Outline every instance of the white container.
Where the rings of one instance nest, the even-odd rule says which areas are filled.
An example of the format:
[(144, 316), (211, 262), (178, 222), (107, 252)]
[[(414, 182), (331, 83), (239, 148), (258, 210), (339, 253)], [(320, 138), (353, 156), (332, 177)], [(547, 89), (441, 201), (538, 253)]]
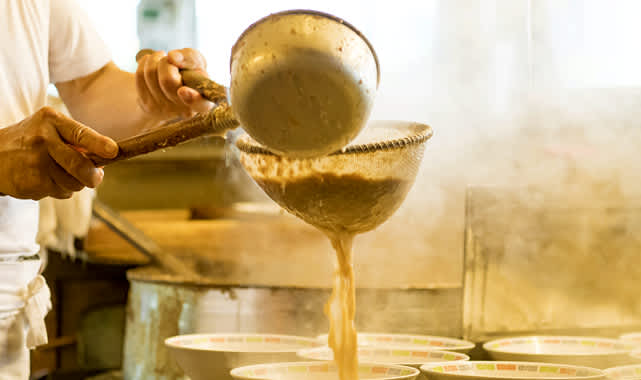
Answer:
[[(453, 338), (434, 336), (418, 335), (396, 334), (372, 333), (358, 333), (358, 346), (367, 346), (391, 348), (399, 348), (410, 349), (414, 348), (421, 349), (442, 350), (466, 353), (470, 352), (476, 345), (471, 342)], [(325, 345), (327, 344), (327, 333), (318, 337), (318, 341)]]
[[(361, 346), (358, 349), (358, 361), (364, 363), (372, 363), (391, 364), (409, 366), (417, 368), (426, 363), (467, 361), (470, 357), (462, 353), (424, 349), (422, 348), (403, 349), (395, 348)], [(310, 360), (333, 361), (333, 351), (328, 347), (316, 347), (318, 348), (303, 349), (296, 354), (301, 358)]]
[(634, 333), (630, 333), (624, 334), (619, 336), (619, 339), (627, 343), (630, 343), (638, 345), (641, 349), (641, 332), (632, 332)]
[(567, 379), (584, 380), (600, 380), (605, 379), (605, 373), (597, 369), (586, 367), (543, 363), (502, 361), (498, 362), (484, 361), (469, 361), (471, 362), (446, 364), (427, 364), (422, 366), (421, 370), (428, 380), (488, 380), (493, 379), (510, 380), (546, 379), (563, 380)]
[[(277, 363), (256, 365), (237, 368), (231, 371), (232, 378), (240, 380), (334, 380), (338, 379), (337, 369), (335, 363), (327, 362), (323, 363), (319, 362), (300, 362), (296, 363)], [(383, 380), (414, 380), (419, 375), (420, 371), (415, 368), (395, 365), (375, 364), (359, 364), (359, 376), (360, 380), (374, 379)]]
[(636, 346), (612, 339), (593, 337), (567, 336), (527, 336), (502, 339), (486, 342), (483, 347), (493, 360), (542, 362), (588, 366), (602, 369), (634, 363), (630, 355)]
[(277, 362), (298, 360), (295, 353), (304, 348), (314, 347), (318, 344), (314, 339), (284, 335), (254, 334), (192, 334), (172, 337), (165, 340), (165, 344), (168, 348), (171, 355), (186, 374), (193, 380), (230, 379), (229, 373), (233, 368), (252, 364)]
[(609, 368), (604, 371), (606, 374), (609, 380), (641, 380), (641, 364), (635, 364), (637, 365), (621, 366), (617, 367)]

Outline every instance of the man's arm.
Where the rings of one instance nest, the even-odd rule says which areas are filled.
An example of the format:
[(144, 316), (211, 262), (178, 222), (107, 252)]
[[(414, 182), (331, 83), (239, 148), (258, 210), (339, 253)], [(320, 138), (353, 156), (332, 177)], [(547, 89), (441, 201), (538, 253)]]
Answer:
[(123, 71), (111, 62), (95, 72), (84, 77), (55, 84), (62, 99), (75, 119), (101, 133), (111, 137), (117, 141), (156, 127), (166, 121), (180, 117), (189, 117), (195, 112), (202, 112), (210, 109), (212, 104), (204, 99), (195, 91), (182, 85), (179, 68), (189, 68), (205, 72), (205, 60), (198, 52), (192, 49), (174, 50), (167, 55), (162, 52), (143, 57), (139, 62), (136, 74)]
[(140, 62), (136, 74), (124, 72), (111, 63), (84, 77), (56, 84), (63, 100), (76, 120), (71, 119), (46, 106), (18, 123), (0, 129), (0, 196), (5, 195), (27, 199), (40, 199), (47, 196), (67, 198), (84, 187), (95, 187), (102, 181), (104, 172), (93, 164), (82, 152), (92, 153), (104, 158), (113, 158), (119, 152), (115, 141), (99, 133), (119, 139), (133, 135), (145, 129), (156, 127), (163, 121), (181, 116), (189, 116), (195, 112), (202, 112), (211, 108), (212, 104), (203, 99), (196, 91), (182, 86), (179, 68), (189, 68), (204, 71), (204, 60), (200, 54), (190, 48), (171, 52), (168, 57), (161, 53), (145, 57)]

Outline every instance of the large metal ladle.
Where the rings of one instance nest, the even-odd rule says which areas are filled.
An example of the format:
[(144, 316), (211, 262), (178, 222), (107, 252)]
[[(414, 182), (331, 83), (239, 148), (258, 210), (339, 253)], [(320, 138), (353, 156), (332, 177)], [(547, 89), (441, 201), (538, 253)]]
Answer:
[(373, 47), (357, 29), (341, 19), (328, 14), (307, 10), (291, 10), (270, 15), (254, 23), (242, 33), (232, 49), (230, 68), (231, 72), (230, 96), (231, 106), (228, 104), (225, 87), (214, 82), (197, 72), (186, 70), (181, 71), (184, 84), (196, 90), (204, 97), (219, 105), (211, 111), (119, 142), (120, 152), (116, 158), (108, 160), (92, 156), (94, 163), (100, 166), (178, 144), (203, 135), (218, 134), (241, 125), (250, 136), (274, 153), (291, 157), (314, 157), (332, 153), (346, 146), (361, 130), (368, 119), (380, 78), (379, 63)]

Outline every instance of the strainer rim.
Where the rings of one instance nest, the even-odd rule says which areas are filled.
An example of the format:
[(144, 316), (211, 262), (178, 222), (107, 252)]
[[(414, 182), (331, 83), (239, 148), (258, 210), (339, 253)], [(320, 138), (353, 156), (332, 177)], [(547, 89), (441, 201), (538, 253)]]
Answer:
[[(415, 128), (414, 133), (406, 137), (363, 144), (350, 145), (338, 151), (332, 153), (327, 156), (364, 153), (375, 151), (382, 151), (399, 149), (414, 145), (422, 144), (428, 140), (433, 136), (433, 131), (430, 125), (417, 122), (409, 122), (408, 128)], [(241, 152), (249, 154), (259, 154), (271, 156), (281, 156), (263, 147), (246, 133), (245, 133), (237, 139), (235, 145)], [(402, 121), (392, 121), (395, 122), (404, 122)]]

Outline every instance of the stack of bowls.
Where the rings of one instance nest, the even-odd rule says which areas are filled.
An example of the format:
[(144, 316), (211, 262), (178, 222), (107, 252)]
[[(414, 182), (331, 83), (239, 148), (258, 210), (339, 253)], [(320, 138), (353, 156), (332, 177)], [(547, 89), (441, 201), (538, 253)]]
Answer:
[[(326, 346), (327, 336), (322, 336), (315, 339), (294, 336), (259, 334), (196, 334), (178, 336), (167, 339), (165, 343), (175, 360), (191, 380), (220, 379), (309, 380), (336, 380), (338, 377), (331, 349)], [(370, 379), (393, 380), (414, 380), (420, 375), (419, 366), (429, 363), (451, 363), (467, 361), (469, 357), (464, 352), (468, 352), (476, 346), (470, 342), (451, 338), (415, 335), (389, 334), (359, 334), (359, 379), (364, 380)]]
[[(358, 357), (359, 363), (363, 363), (391, 365), (398, 365), (418, 369), (424, 364), (433, 363), (451, 363), (469, 361), (469, 356), (462, 352), (469, 352), (475, 347), (474, 343), (457, 339), (433, 336), (394, 334), (382, 334), (358, 333)], [(328, 346), (306, 349), (298, 351), (298, 356), (305, 359), (328, 361), (333, 361), (333, 353)], [(326, 345), (327, 335), (318, 336), (318, 341)], [(452, 351), (445, 351), (441, 349), (447, 349)]]
[[(500, 339), (487, 342), (482, 346), (493, 361), (469, 361), (468, 353), (475, 347), (474, 343), (452, 338), (417, 335), (358, 333), (359, 379), (413, 380), (420, 376), (428, 380), (472, 380), (507, 379), (532, 380), (536, 379), (569, 380), (641, 380), (641, 344), (633, 340), (641, 338), (641, 334), (627, 334), (618, 340), (595, 337), (563, 336), (529, 336)], [(261, 334), (201, 334), (172, 337), (165, 342), (176, 361), (191, 380), (219, 379), (268, 380), (336, 380), (338, 376), (331, 349), (327, 345), (327, 335), (320, 336), (315, 339), (293, 336)]]

